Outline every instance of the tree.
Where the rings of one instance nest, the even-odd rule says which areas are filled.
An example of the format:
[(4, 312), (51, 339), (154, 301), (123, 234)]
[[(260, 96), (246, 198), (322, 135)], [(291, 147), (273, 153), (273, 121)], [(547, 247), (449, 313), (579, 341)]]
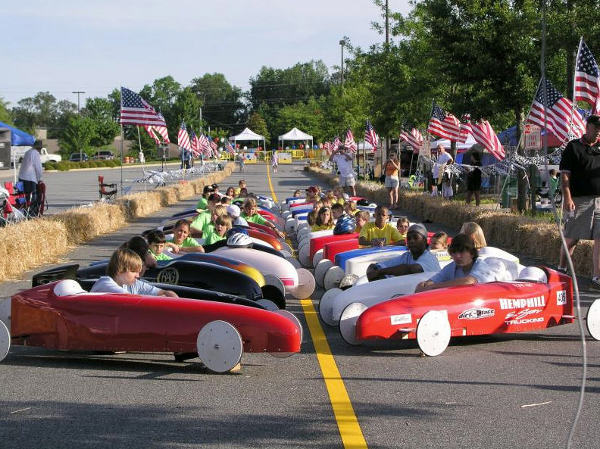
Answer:
[(69, 119), (68, 125), (63, 134), (63, 137), (59, 141), (61, 149), (60, 153), (64, 158), (68, 158), (70, 154), (82, 151), (87, 153), (91, 148), (90, 144), (96, 133), (96, 125), (93, 119), (79, 115), (75, 115)]
[(268, 130), (267, 125), (264, 119), (258, 112), (255, 112), (250, 115), (246, 126), (256, 133), (265, 137), (266, 145), (268, 145), (270, 141), (270, 135)]
[(85, 107), (81, 112), (82, 115), (91, 119), (95, 122), (95, 133), (90, 142), (93, 147), (99, 147), (111, 144), (120, 131), (120, 126), (113, 118), (112, 102), (106, 98), (96, 97), (87, 99)]
[(233, 86), (228, 82), (223, 74), (217, 73), (211, 74), (207, 73), (201, 77), (193, 79), (189, 87), (197, 96), (201, 103), (202, 108), (203, 120), (213, 127), (217, 126), (231, 130), (234, 126), (238, 124), (245, 114), (245, 107), (242, 101), (242, 92), (240, 88)]
[(303, 131), (313, 136), (314, 141), (323, 141), (328, 137), (325, 131), (325, 116), (322, 104), (325, 100), (324, 96), (320, 101), (312, 97), (306, 102), (301, 102), (291, 105), (286, 105), (279, 110), (277, 119), (272, 128), (274, 132), (273, 135), (278, 136), (288, 131), (293, 127), (297, 127)]
[(12, 120), (11, 115), (8, 109), (8, 102), (6, 102), (1, 96), (0, 99), (0, 121), (4, 123), (12, 125), (13, 124)]

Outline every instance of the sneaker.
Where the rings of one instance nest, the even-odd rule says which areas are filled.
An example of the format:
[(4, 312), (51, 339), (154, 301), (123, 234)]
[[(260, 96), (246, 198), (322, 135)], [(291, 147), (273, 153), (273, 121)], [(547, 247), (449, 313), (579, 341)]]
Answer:
[(592, 288), (600, 290), (600, 277), (592, 277), (591, 282), (591, 286)]

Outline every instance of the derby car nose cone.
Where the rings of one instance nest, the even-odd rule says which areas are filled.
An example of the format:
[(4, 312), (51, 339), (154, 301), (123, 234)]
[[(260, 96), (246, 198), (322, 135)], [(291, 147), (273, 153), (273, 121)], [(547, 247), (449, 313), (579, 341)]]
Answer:
[[(300, 321), (293, 313), (286, 310), (278, 310), (274, 312), (289, 319), (295, 323), (298, 329), (300, 336), (300, 341), (302, 344), (303, 338), (303, 328)], [(276, 357), (287, 357), (294, 354), (293, 353), (283, 352), (273, 352), (269, 353)]]
[(311, 272), (306, 269), (302, 268), (297, 268), (298, 278), (298, 285), (292, 293), (296, 299), (306, 299), (310, 297), (313, 293), (315, 289), (315, 281), (314, 277)]
[(10, 333), (7, 327), (4, 322), (0, 321), (0, 362), (7, 356), (10, 349), (11, 342), (11, 338)]

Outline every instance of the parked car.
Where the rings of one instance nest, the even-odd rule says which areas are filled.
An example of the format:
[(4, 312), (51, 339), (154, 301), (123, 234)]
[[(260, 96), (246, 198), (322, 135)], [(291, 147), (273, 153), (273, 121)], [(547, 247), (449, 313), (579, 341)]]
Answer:
[(96, 160), (110, 160), (114, 159), (114, 154), (110, 151), (99, 151), (94, 154), (93, 159)]
[(79, 153), (72, 153), (69, 158), (69, 161), (74, 162), (83, 162), (88, 160), (89, 158), (87, 154), (85, 153), (81, 153), (77, 152)]

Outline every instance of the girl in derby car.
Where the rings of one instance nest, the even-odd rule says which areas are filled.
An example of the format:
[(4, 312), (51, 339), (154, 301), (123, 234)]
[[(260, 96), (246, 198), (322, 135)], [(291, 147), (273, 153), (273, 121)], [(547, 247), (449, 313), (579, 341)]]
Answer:
[(324, 206), (319, 209), (315, 223), (311, 228), (311, 232), (333, 229), (334, 225), (333, 217), (332, 216), (330, 207)]
[(184, 252), (204, 252), (203, 248), (194, 238), (190, 237), (190, 224), (186, 219), (181, 219), (177, 221), (173, 230), (173, 237), (166, 242), (169, 250), (175, 253)]

